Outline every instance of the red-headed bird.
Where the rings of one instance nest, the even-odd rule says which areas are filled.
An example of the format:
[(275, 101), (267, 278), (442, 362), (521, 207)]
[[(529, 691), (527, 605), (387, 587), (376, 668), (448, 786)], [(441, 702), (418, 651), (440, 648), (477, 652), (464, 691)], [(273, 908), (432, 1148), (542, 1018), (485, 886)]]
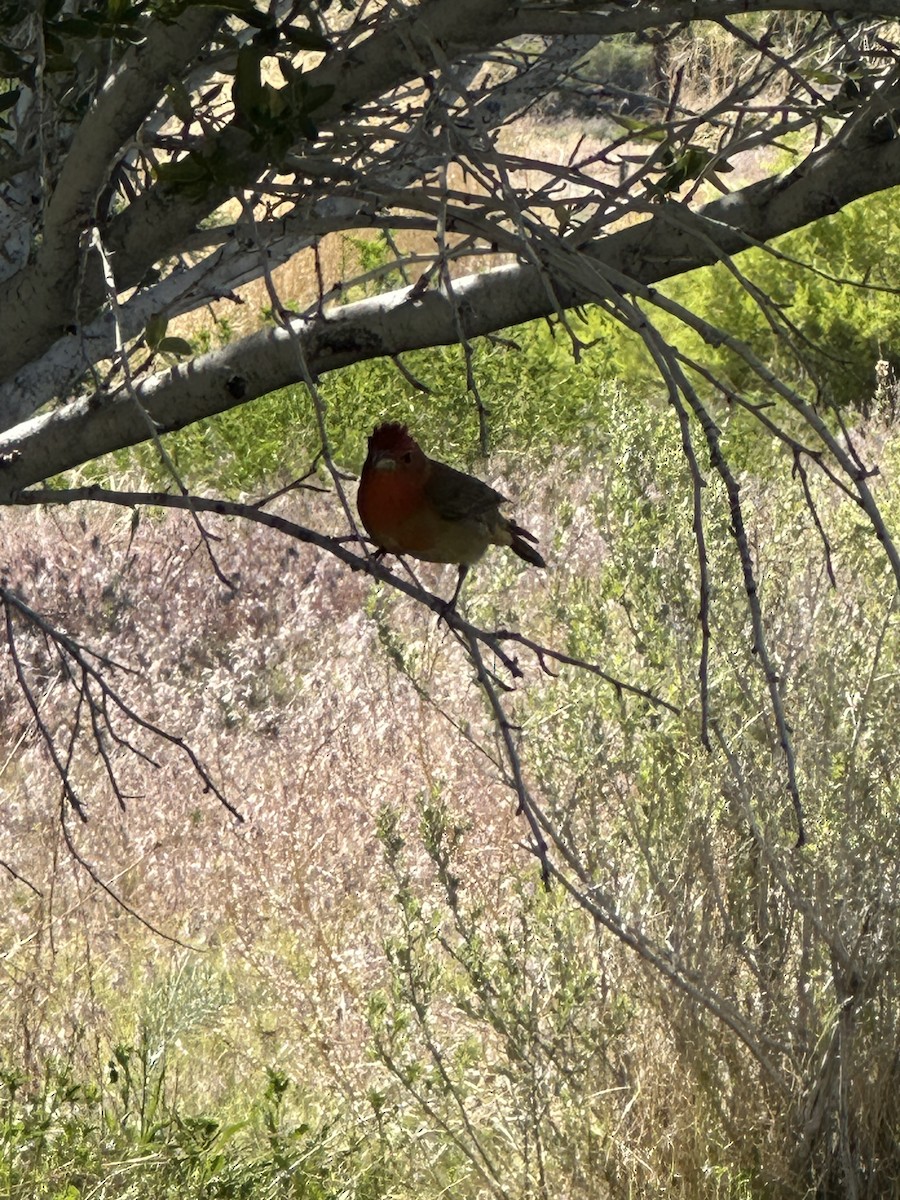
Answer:
[(408, 555), (426, 562), (455, 563), (459, 568), (459, 577), (449, 607), (454, 607), (468, 568), (479, 560), (490, 544), (506, 546), (532, 566), (543, 568), (547, 565), (533, 545), (538, 539), (499, 512), (506, 498), (482, 481), (427, 456), (402, 423), (379, 424), (368, 440), (368, 452), (361, 475), (356, 504), (364, 527), (381, 554)]

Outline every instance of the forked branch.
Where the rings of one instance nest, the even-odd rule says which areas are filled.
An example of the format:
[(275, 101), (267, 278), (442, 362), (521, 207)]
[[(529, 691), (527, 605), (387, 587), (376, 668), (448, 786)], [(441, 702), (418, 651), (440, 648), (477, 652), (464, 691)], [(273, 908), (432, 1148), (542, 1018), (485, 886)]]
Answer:
[[(138, 712), (110, 680), (117, 671), (135, 675), (137, 671), (89, 648), (53, 625), (7, 585), (0, 585), (0, 603), (4, 609), (6, 645), (18, 685), (29, 707), (39, 741), (50, 758), (61, 785), (63, 802), (84, 822), (88, 821), (89, 807), (76, 776), (76, 750), (87, 738), (99, 753), (107, 783), (118, 805), (124, 809), (130, 799), (121, 782), (115, 753), (126, 753), (157, 769), (160, 763), (117, 726), (120, 722), (149, 736), (150, 740), (170, 745), (187, 758), (205, 793), (211, 793), (236, 821), (244, 820), (187, 740)], [(29, 636), (38, 638), (56, 664), (71, 700), (66, 732), (57, 731), (43, 713), (35, 667), (30, 662), (24, 643)]]

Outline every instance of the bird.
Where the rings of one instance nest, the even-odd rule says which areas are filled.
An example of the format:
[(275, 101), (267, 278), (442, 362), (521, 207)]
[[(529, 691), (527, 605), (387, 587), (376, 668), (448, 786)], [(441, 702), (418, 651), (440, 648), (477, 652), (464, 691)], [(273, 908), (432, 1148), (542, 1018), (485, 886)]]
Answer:
[(363, 526), (377, 548), (377, 558), (386, 554), (407, 555), (425, 562), (457, 564), (459, 573), (455, 590), (446, 608), (454, 609), (467, 573), (491, 545), (507, 546), (528, 564), (545, 569), (545, 561), (534, 545), (538, 538), (502, 514), (499, 507), (508, 501), (503, 495), (479, 479), (427, 456), (404, 424), (391, 422), (378, 425), (368, 440), (368, 451), (361, 474), (356, 503)]

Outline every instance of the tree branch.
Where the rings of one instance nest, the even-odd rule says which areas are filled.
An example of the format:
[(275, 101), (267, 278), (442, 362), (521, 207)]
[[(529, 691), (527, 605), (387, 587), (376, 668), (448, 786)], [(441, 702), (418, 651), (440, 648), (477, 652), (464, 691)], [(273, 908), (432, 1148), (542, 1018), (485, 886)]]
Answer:
[[(606, 267), (642, 285), (651, 284), (770, 239), (837, 210), (854, 199), (900, 184), (900, 140), (875, 142), (860, 121), (849, 134), (808, 155), (796, 169), (711, 202), (694, 215), (677, 205), (678, 220), (670, 220), (666, 202), (644, 223), (617, 232), (579, 249), (586, 266)], [(458, 341), (460, 324), (470, 338), (550, 314), (553, 308), (541, 266), (509, 265), (454, 281), (455, 306), (444, 294), (405, 289), (318, 314), (294, 325), (313, 376), (360, 361)], [(136, 392), (161, 433), (184, 426), (298, 381), (300, 374), (294, 337), (281, 329), (268, 329), (140, 383)], [(128, 395), (95, 395), (14, 428), (0, 440), (0, 502), (8, 501), (15, 491), (111, 451), (147, 439), (146, 424)], [(588, 287), (570, 283), (555, 288), (567, 308), (594, 298)], [(574, 252), (578, 247), (568, 238), (559, 245)]]
[[(144, 43), (128, 50), (116, 72), (79, 125), (47, 207), (39, 257), (6, 283), (4, 336), (0, 341), (0, 379), (14, 372), (54, 342), (63, 328), (77, 323), (78, 287), (82, 231), (97, 218), (96, 207), (100, 191), (107, 185), (111, 171), (141, 123), (158, 106), (160, 93), (171, 78), (179, 78), (225, 18), (223, 12), (203, 6), (187, 10), (175, 23), (151, 22)], [(102, 302), (105, 294), (99, 270), (94, 270), (96, 302)]]

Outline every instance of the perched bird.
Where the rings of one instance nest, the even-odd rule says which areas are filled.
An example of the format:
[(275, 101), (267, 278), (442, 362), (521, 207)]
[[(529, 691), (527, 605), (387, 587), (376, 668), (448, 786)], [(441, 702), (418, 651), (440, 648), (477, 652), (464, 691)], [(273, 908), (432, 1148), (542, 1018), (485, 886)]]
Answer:
[(538, 539), (499, 512), (505, 497), (482, 481), (427, 456), (403, 424), (387, 423), (377, 426), (368, 440), (368, 452), (361, 475), (356, 504), (364, 527), (377, 546), (379, 554), (408, 555), (427, 562), (458, 564), (460, 574), (449, 607), (454, 607), (468, 568), (480, 559), (490, 544), (508, 546), (522, 559), (539, 568), (547, 565), (533, 545)]

